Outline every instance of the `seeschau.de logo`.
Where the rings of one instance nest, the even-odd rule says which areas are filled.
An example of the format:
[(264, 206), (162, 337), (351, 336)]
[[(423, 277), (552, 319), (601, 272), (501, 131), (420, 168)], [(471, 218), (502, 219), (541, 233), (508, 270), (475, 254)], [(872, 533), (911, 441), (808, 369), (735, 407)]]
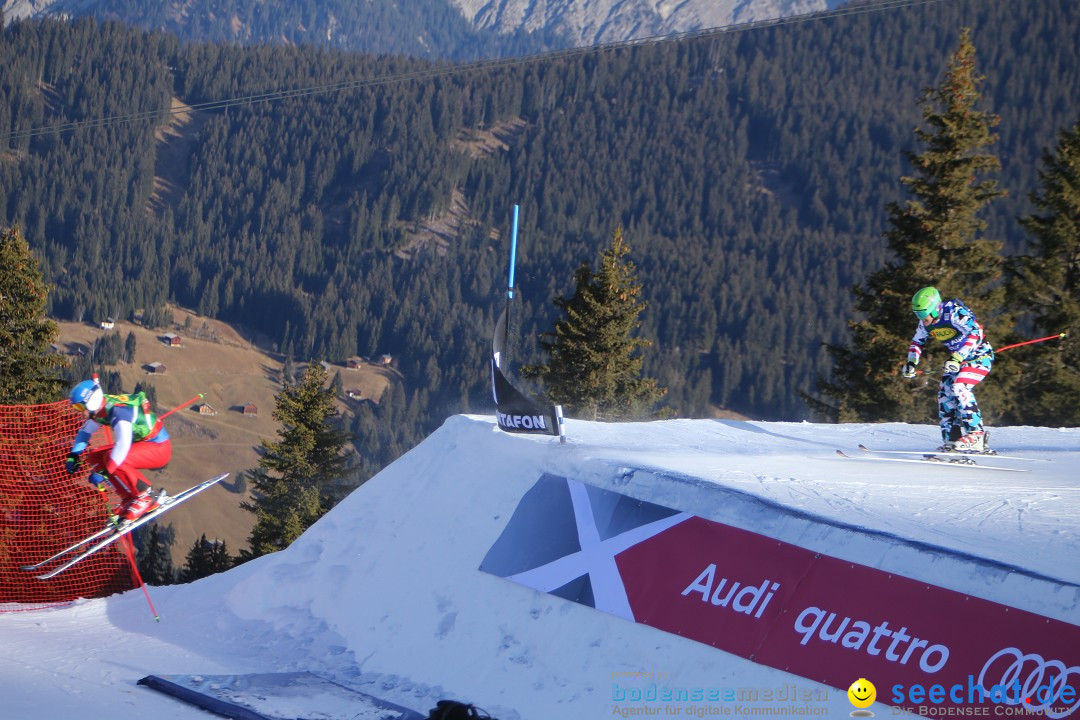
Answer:
[(929, 686), (894, 684), (888, 702), (898, 708), (922, 715), (945, 715), (951, 706), (970, 710), (982, 707), (982, 711), (970, 714), (988, 714), (986, 704), (998, 706), (993, 712), (994, 716), (1031, 715), (1054, 719), (1070, 716), (1080, 707), (1080, 666), (1067, 666), (1059, 660), (1046, 659), (1035, 653), (1025, 653), (1015, 647), (1006, 647), (990, 656), (976, 676), (969, 674), (965, 683), (945, 687), (942, 683)]
[(1048, 718), (1062, 718), (1073, 714), (1080, 705), (1080, 666), (1067, 667), (1062, 661), (1048, 660), (1035, 653), (1024, 653), (1016, 647), (1007, 647), (997, 652), (986, 661), (978, 677), (978, 685), (983, 688), (991, 687), (1018, 688), (1016, 695), (1005, 693), (1000, 702), (1009, 705), (1023, 704), (1027, 710), (1041, 712)]

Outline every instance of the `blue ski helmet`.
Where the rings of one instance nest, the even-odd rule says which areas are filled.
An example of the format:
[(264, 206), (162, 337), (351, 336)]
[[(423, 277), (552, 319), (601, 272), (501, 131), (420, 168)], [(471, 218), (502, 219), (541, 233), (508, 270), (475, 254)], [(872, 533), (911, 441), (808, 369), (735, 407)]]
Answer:
[(938, 290), (933, 287), (926, 287), (919, 290), (912, 298), (912, 309), (917, 318), (922, 321), (929, 317), (936, 320), (940, 314), (941, 296)]
[(78, 410), (86, 410), (92, 413), (96, 412), (101, 408), (104, 401), (104, 396), (100, 387), (96, 381), (92, 380), (87, 380), (81, 382), (74, 387), (69, 395), (69, 399), (73, 407)]

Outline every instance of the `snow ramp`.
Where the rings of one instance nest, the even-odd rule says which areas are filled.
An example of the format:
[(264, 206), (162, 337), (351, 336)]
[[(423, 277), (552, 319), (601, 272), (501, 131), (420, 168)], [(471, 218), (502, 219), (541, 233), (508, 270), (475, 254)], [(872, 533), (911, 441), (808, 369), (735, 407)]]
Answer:
[(863, 677), (878, 687), (873, 712), (892, 714), (895, 706), (939, 712), (981, 705), (991, 714), (1037, 710), (1052, 718), (1074, 715), (1080, 683), (1080, 488), (1080, 431), (1007, 427), (994, 433), (995, 446), (1034, 460), (1020, 473), (914, 464), (855, 462), (836, 457), (835, 450), (868, 446), (915, 450), (935, 442), (936, 427), (903, 425), (828, 425), (689, 420), (615, 424), (567, 421), (567, 445), (551, 437), (505, 435), (490, 417), (457, 416), (346, 499), (287, 550), (178, 590), (191, 607), (205, 606), (215, 627), (243, 628), (275, 649), (262, 655), (266, 671), (305, 670), (403, 707), (425, 712), (440, 698), (466, 699), (502, 720), (660, 715), (836, 716), (854, 711), (846, 688)]

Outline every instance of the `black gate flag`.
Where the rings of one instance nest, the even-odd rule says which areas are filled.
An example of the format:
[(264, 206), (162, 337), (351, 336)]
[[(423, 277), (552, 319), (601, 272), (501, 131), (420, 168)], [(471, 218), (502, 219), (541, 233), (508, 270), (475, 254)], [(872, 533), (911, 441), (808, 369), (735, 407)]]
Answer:
[(509, 319), (509, 301), (496, 324), (492, 345), (491, 369), (493, 394), (498, 424), (502, 430), (515, 433), (545, 434), (563, 437), (561, 407), (557, 405), (547, 405), (534, 401), (514, 387), (502, 372), (501, 366), (505, 353), (507, 327)]

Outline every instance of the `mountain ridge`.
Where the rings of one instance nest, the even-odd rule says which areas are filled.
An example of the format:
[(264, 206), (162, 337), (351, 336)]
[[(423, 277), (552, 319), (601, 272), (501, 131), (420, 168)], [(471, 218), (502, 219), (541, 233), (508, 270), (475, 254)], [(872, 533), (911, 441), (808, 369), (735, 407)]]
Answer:
[[(638, 39), (823, 11), (838, 6), (839, 0), (603, 0), (585, 3), (535, 3), (528, 0), (438, 0), (454, 10), (480, 38), (530, 37), (539, 40), (541, 47), (554, 48), (590, 45)], [(198, 0), (150, 0), (136, 9), (118, 0), (4, 0), (0, 8), (9, 19), (51, 16), (93, 16), (124, 21), (149, 29), (166, 29), (188, 40), (216, 40), (203, 25), (208, 16), (224, 22), (235, 40), (250, 42), (306, 42), (318, 45), (337, 45), (337, 36), (345, 37), (340, 46), (351, 51), (374, 52), (383, 49), (380, 39), (351, 31), (346, 8), (330, 0), (278, 11), (278, 26), (254, 27), (253, 11), (240, 0), (200, 7)], [(402, 13), (399, 28), (391, 26), (381, 32), (418, 35), (424, 39), (414, 47), (416, 56), (453, 56), (465, 49), (440, 44), (438, 15), (424, 16), (407, 23)], [(511, 43), (497, 54), (516, 54), (537, 47)], [(399, 41), (393, 46), (405, 48), (410, 44)], [(351, 10), (364, 18), (365, 9)], [(473, 43), (473, 39), (463, 38), (461, 43)], [(367, 14), (381, 12), (373, 7)]]
[[(537, 3), (530, 0), (451, 0), (474, 26), (504, 34), (523, 29), (529, 32), (543, 32), (554, 30), (564, 33), (576, 45), (588, 45), (664, 35), (822, 11), (831, 8), (827, 0), (665, 0), (656, 3), (646, 0), (612, 0), (584, 3)], [(838, 0), (832, 0), (831, 6), (836, 7)]]

